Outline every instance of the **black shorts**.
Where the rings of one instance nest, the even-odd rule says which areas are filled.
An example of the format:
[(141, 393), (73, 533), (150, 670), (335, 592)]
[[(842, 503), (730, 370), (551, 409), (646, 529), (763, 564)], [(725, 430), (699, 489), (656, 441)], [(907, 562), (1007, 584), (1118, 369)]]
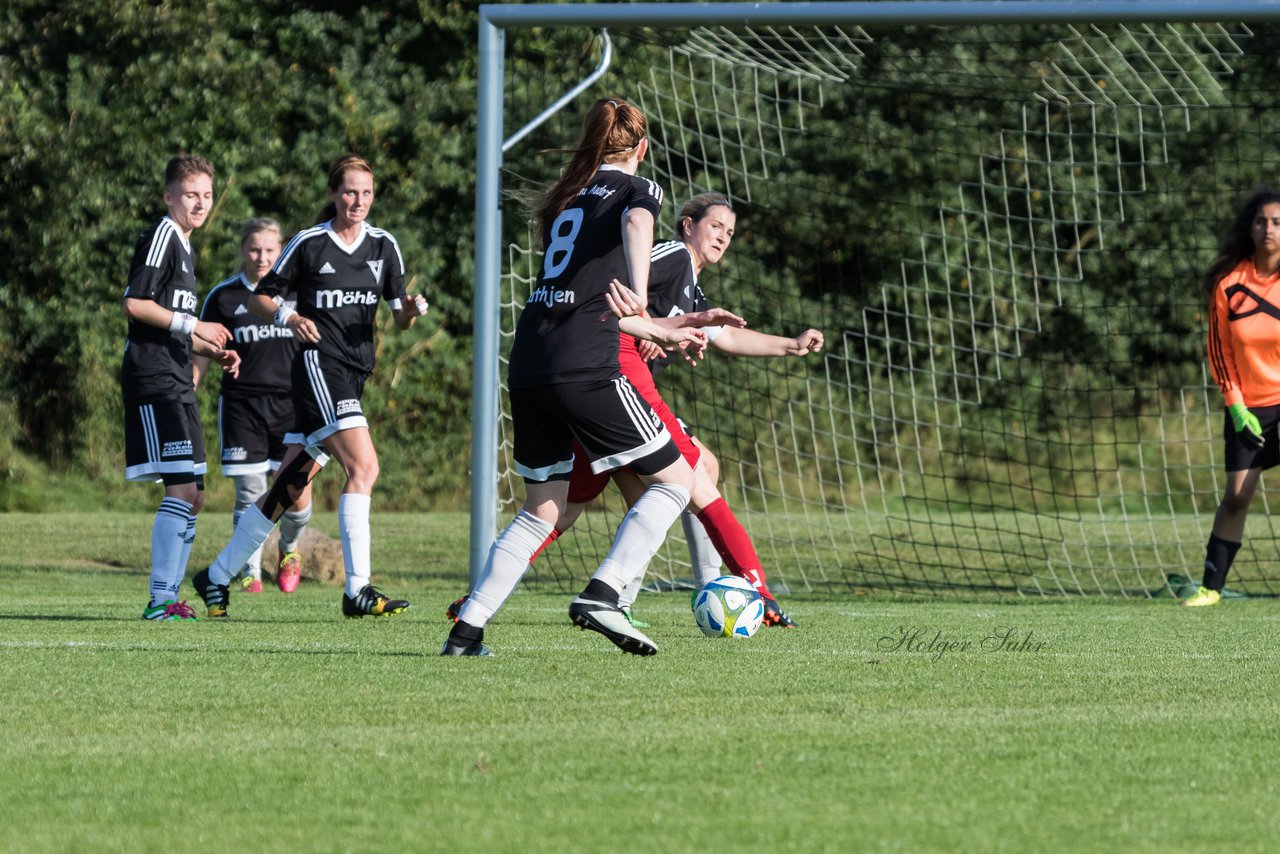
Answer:
[(219, 401), (218, 422), (221, 470), (224, 476), (231, 477), (273, 471), (278, 468), (283, 458), (286, 445), (284, 438), (293, 428), (295, 419), (293, 399), (290, 393), (244, 396), (222, 396)]
[(1268, 470), (1280, 463), (1280, 414), (1280, 405), (1263, 407), (1249, 407), (1250, 411), (1259, 419), (1265, 444), (1258, 450), (1248, 447), (1240, 440), (1229, 411), (1224, 410), (1225, 471), (1230, 472), (1255, 468)]
[(293, 430), (285, 437), (286, 444), (303, 444), (310, 455), (318, 459), (323, 452), (324, 439), (342, 430), (369, 426), (361, 407), (361, 396), (368, 374), (322, 357), (318, 350), (303, 350), (296, 353), (292, 368), (293, 394), (295, 417)]
[(176, 398), (154, 398), (143, 401), (126, 401), (124, 407), (126, 480), (140, 482), (162, 481), (167, 485), (201, 482), (206, 469), (205, 445), (199, 410), (195, 403), (183, 403)]
[(597, 382), (565, 383), (514, 389), (510, 393), (514, 438), (513, 453), (517, 471), (526, 481), (535, 483), (568, 479), (573, 466), (573, 438), (577, 438), (586, 452), (594, 472), (598, 474), (626, 465), (639, 474), (650, 476), (680, 459), (680, 452), (666, 427), (626, 378), (619, 375), (611, 379)]

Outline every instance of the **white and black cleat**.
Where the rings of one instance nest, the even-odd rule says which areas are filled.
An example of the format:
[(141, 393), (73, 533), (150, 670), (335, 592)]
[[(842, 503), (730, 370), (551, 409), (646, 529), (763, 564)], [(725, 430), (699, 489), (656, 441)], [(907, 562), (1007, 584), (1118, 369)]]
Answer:
[(465, 656), (488, 657), (493, 655), (492, 650), (483, 643), (484, 628), (474, 626), (461, 622), (455, 622), (440, 656)]
[(468, 643), (458, 643), (449, 638), (444, 646), (440, 656), (467, 656), (490, 657), (494, 654), (489, 647), (478, 640)]
[(600, 633), (626, 653), (641, 656), (650, 656), (657, 653), (657, 646), (653, 641), (630, 623), (621, 608), (579, 596), (569, 606), (569, 616), (574, 624), (585, 630), (590, 630)]

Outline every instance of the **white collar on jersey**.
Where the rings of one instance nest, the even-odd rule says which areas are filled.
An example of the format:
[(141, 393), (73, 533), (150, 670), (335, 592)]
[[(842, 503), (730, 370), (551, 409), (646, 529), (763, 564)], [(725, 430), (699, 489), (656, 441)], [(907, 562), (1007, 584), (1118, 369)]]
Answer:
[(605, 163), (599, 166), (597, 171), (613, 171), (626, 172), (623, 168), (617, 164)]
[(249, 281), (242, 270), (238, 275), (241, 284), (252, 292), (256, 290), (256, 284)]
[(363, 242), (368, 233), (369, 229), (367, 222), (361, 220), (359, 236), (350, 244), (346, 244), (338, 236), (332, 227), (333, 219), (322, 225), (327, 232), (332, 241), (344, 252), (349, 255), (353, 254), (360, 246)]
[(173, 226), (175, 233), (186, 252), (190, 255), (191, 249), (188, 237), (183, 232), (176, 222), (170, 216), (166, 215), (162, 218), (162, 222), (167, 221)]

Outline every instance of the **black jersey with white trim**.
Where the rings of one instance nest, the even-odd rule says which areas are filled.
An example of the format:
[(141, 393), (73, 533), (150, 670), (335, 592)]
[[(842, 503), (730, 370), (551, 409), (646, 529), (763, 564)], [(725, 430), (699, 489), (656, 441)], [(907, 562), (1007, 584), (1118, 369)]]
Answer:
[(656, 243), (651, 254), (651, 268), (648, 295), (648, 307), (650, 315), (657, 317), (672, 317), (687, 313), (705, 310), (708, 306), (706, 298), (698, 283), (691, 254), (683, 241), (676, 239)]
[(662, 190), (652, 181), (604, 166), (568, 207), (553, 221), (542, 237), (545, 250), (542, 269), (518, 321), (509, 364), (509, 388), (526, 387), (552, 383), (592, 380), (618, 371), (618, 319), (610, 312), (605, 296), (612, 278), (629, 284), (622, 239), (622, 218), (631, 208), (648, 210), (657, 218), (663, 198)]
[[(254, 395), (290, 393), (291, 389), (291, 364), (297, 348), (291, 329), (277, 326), (260, 318), (250, 310), (248, 304), (256, 289), (241, 273), (216, 284), (206, 297), (200, 315), (200, 320), (223, 324), (231, 332), (232, 338), (229, 348), (237, 351), (241, 357), (239, 377), (223, 373), (221, 381), (221, 394), (228, 397), (245, 397)], [(296, 308), (296, 297), (291, 292), (282, 304)]]
[[(655, 244), (651, 256), (651, 267), (648, 297), (648, 310), (652, 317), (673, 317), (683, 314), (706, 310), (710, 306), (698, 282), (691, 255), (686, 244), (677, 238)], [(649, 363), (654, 374), (671, 363), (674, 358), (671, 353)], [(713, 340), (723, 330), (722, 326), (703, 327), (709, 339)]]
[[(124, 296), (128, 298), (150, 300), (174, 312), (194, 314), (197, 308), (195, 265), (190, 245), (175, 222), (167, 216), (143, 231), (136, 244)], [(129, 319), (121, 373), (121, 383), (124, 400), (129, 401), (165, 396), (178, 396), (185, 402), (195, 402), (191, 337)]]
[(394, 310), (399, 308), (406, 297), (404, 286), (404, 266), (398, 243), (390, 233), (362, 222), (359, 235), (351, 245), (343, 243), (334, 231), (331, 221), (301, 231), (288, 242), (273, 268), (259, 283), (257, 293), (279, 300), (289, 293), (296, 294), (296, 312), (316, 323), (320, 336), (318, 344), (301, 344), (303, 350), (317, 349), (323, 357), (335, 360), (367, 375), (374, 368), (374, 325), (379, 297), (386, 299)]

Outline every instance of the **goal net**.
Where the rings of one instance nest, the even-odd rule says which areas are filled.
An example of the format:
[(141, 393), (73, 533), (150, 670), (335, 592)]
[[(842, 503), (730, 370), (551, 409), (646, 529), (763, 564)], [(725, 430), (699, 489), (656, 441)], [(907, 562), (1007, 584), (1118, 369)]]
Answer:
[[(668, 199), (657, 237), (675, 236), (675, 209), (696, 192), (718, 191), (733, 199), (738, 231), (724, 259), (699, 277), (710, 302), (743, 314), (753, 329), (792, 337), (813, 326), (826, 334), (824, 351), (803, 358), (749, 359), (712, 352), (698, 368), (671, 367), (658, 378), (665, 399), (720, 460), (720, 489), (751, 534), (775, 592), (892, 590), (1091, 595), (1168, 595), (1170, 575), (1199, 580), (1206, 536), (1223, 489), (1223, 403), (1204, 362), (1205, 309), (1199, 282), (1240, 199), (1277, 167), (1274, 31), (1260, 25), (1155, 23), (1115, 25), (702, 28), (610, 31), (615, 56), (607, 75), (505, 156), (502, 356), (541, 262), (528, 226), (528, 195), (554, 178), (565, 158), (538, 150), (573, 145), (585, 110), (595, 98), (619, 93), (647, 112), (654, 145), (640, 172), (664, 185)], [(510, 132), (592, 70), (600, 41), (586, 30), (508, 32), (504, 111)], [(533, 582), (577, 588), (601, 559), (624, 508), (613, 488), (534, 564)], [(1229, 588), (1269, 595), (1278, 582), (1276, 534), (1265, 493), (1256, 500)], [(678, 587), (691, 577), (687, 547), (678, 525), (650, 567), (650, 583)], [(499, 519), (505, 525), (524, 494), (512, 468), (505, 391), (500, 428)]]

